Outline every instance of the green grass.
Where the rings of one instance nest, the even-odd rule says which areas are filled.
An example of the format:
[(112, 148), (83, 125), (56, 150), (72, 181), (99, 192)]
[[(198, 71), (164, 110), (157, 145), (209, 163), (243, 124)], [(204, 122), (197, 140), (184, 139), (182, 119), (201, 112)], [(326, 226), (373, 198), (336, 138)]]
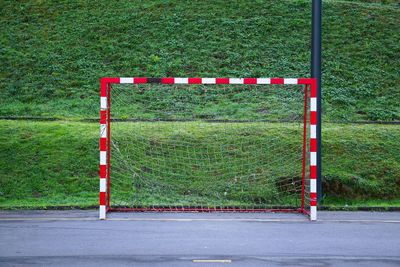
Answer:
[[(0, 30), (0, 59), (2, 66), (0, 73), (0, 116), (39, 116), (68, 118), (97, 117), (99, 76), (181, 76), (297, 77), (309, 76), (310, 48), (310, 0), (262, 1), (235, 1), (227, 5), (225, 1), (128, 1), (122, 3), (116, 0), (102, 1), (33, 1), (1, 1), (0, 6), (0, 22), (3, 26)], [(395, 1), (371, 1), (324, 1), (323, 38), (323, 61), (324, 119), (329, 121), (364, 120), (392, 121), (400, 119), (399, 55), (400, 49), (398, 20), (400, 9)]]
[(113, 118), (144, 120), (167, 120), (171, 121), (200, 119), (209, 120), (252, 121), (302, 121), (304, 105), (304, 87), (297, 85), (286, 86), (272, 85), (268, 86), (258, 85), (243, 85), (237, 86), (215, 85), (211, 87), (200, 85), (191, 86), (187, 85), (179, 86), (145, 84), (147, 85), (114, 85), (112, 91), (112, 105)]
[[(309, 77), (311, 0), (260, 1), (235, 1), (227, 5), (225, 1), (174, 1), (170, 0), (142, 1), (29, 1), (0, 1), (0, 116), (54, 117), (64, 120), (52, 122), (0, 121), (0, 208), (69, 206), (86, 207), (97, 205), (98, 125), (72, 121), (88, 118), (97, 118), (99, 113), (99, 78), (104, 76), (249, 77)], [(399, 23), (400, 9), (397, 0), (336, 1), (325, 0), (323, 10), (323, 122), (346, 121), (400, 121), (400, 59)], [(399, 206), (400, 168), (399, 127), (386, 125), (354, 125), (323, 123), (323, 170), (325, 199), (323, 204), (333, 206)], [(282, 106), (273, 98), (258, 98), (256, 103), (251, 103), (252, 97), (240, 95), (237, 101), (218, 103), (195, 110), (196, 115), (216, 117), (221, 116), (258, 119), (264, 117), (267, 104), (278, 114), (290, 114), (291, 106)], [(154, 110), (176, 106), (176, 98), (166, 95), (152, 103)], [(147, 196), (143, 201), (150, 203), (160, 202), (160, 196)], [(141, 114), (152, 119), (154, 114)]]
[(115, 159), (112, 164), (114, 170), (112, 184), (115, 205), (138, 205), (142, 206), (157, 205), (175, 206), (179, 205), (194, 206), (255, 206), (259, 207), (272, 206), (300, 206), (301, 179), (302, 127), (301, 123), (288, 124), (251, 122), (231, 123), (216, 123), (193, 121), (189, 122), (164, 122), (150, 123), (146, 122), (120, 123), (113, 125), (113, 138), (117, 148), (111, 152)]
[[(89, 207), (96, 206), (98, 202), (98, 123), (4, 121), (0, 123), (0, 141), (2, 145), (0, 152), (0, 208), (27, 208), (76, 207)], [(323, 163), (324, 193), (326, 197), (323, 204), (331, 207), (354, 206), (399, 206), (400, 192), (400, 149), (397, 142), (400, 138), (400, 127), (388, 125), (367, 125), (325, 124), (323, 134), (324, 139)], [(191, 133), (169, 131), (162, 123), (147, 123), (147, 127), (141, 128), (148, 131), (146, 136), (155, 140), (166, 140), (181, 139), (189, 136), (201, 144), (203, 136), (195, 130), (197, 126), (193, 124)], [(159, 191), (159, 194), (143, 195), (142, 202), (152, 204), (166, 200), (165, 192)], [(141, 123), (121, 123), (120, 132), (127, 131), (132, 133), (131, 128), (137, 128)], [(204, 191), (204, 183), (187, 185), (193, 190)], [(275, 124), (269, 131), (273, 133), (288, 127), (282, 124)], [(216, 175), (211, 182), (216, 185), (224, 183), (224, 177)], [(232, 135), (227, 134), (220, 139), (228, 143), (234, 141)], [(162, 161), (171, 162), (169, 153), (160, 155)], [(289, 145), (294, 142), (290, 138), (279, 141), (284, 145)], [(228, 160), (222, 162), (225, 168), (235, 168)], [(202, 201), (216, 202), (204, 193)], [(242, 205), (249, 203), (233, 199), (231, 203)], [(232, 132), (241, 125), (231, 124)], [(262, 138), (252, 140), (261, 144)], [(170, 194), (169, 199), (181, 196)], [(162, 130), (155, 131), (155, 127)]]
[(361, 199), (352, 199), (348, 198), (346, 199), (334, 197), (327, 197), (322, 201), (320, 205), (321, 209), (334, 210), (346, 210), (350, 211), (357, 210), (372, 210), (383, 211), (400, 210), (400, 199), (392, 199), (394, 200), (386, 199), (367, 199), (369, 200)]
[(98, 162), (97, 144), (96, 137), (98, 131), (95, 124), (80, 124), (64, 122), (49, 123), (35, 122), (16, 122), (2, 121), (0, 143), (2, 143), (0, 169), (0, 186), (1, 190), (0, 197), (1, 207), (13, 206), (34, 207), (73, 205), (83, 206), (95, 204), (97, 198), (98, 172), (97, 168)]

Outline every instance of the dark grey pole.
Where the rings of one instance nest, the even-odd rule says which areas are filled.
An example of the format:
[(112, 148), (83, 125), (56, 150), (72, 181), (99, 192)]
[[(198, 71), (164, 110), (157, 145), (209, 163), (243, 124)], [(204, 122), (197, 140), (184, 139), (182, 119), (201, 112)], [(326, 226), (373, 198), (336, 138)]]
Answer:
[(311, 77), (316, 78), (317, 80), (317, 90), (318, 88), (317, 103), (318, 108), (317, 111), (317, 144), (318, 148), (317, 161), (317, 191), (318, 203), (322, 198), (322, 191), (321, 160), (321, 138), (322, 140), (321, 131), (321, 101), (322, 97), (321, 86), (321, 51), (322, 43), (321, 39), (322, 17), (322, 0), (312, 0), (312, 45), (311, 68)]

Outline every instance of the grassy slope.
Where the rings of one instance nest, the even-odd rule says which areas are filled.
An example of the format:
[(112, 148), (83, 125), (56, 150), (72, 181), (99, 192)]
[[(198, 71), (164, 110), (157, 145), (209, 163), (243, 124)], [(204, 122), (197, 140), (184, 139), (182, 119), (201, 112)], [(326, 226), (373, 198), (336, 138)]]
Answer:
[(72, 123), (14, 122), (2, 121), (0, 142), (2, 145), (0, 167), (1, 206), (13, 206), (38, 205), (43, 207), (57, 205), (77, 205), (82, 206), (93, 204), (98, 195), (97, 191), (98, 179), (98, 153), (96, 149), (98, 143), (96, 139), (98, 130), (95, 124), (80, 124)]
[[(310, 1), (303, 0), (271, 1), (235, 1), (226, 6), (226, 1), (81, 1), (28, 1), (17, 4), (12, 1), (1, 1), (0, 58), (2, 66), (0, 74), (1, 101), (0, 115), (67, 117), (97, 117), (98, 77), (105, 76), (262, 76), (272, 77), (276, 76), (293, 77), (308, 76), (309, 63)], [(324, 32), (323, 36), (325, 120), (400, 120), (399, 60), (400, 46), (398, 21), (400, 10), (394, 1), (382, 1), (389, 4), (380, 4), (372, 0), (367, 2), (363, 1), (324, 1)]]
[[(133, 2), (101, 1), (37, 1), (4, 1), (0, 3), (0, 89), (0, 116), (35, 116), (81, 118), (98, 117), (98, 77), (105, 76), (282, 76), (288, 77), (308, 76), (309, 57), (310, 1), (303, 0), (271, 1), (238, 1), (229, 5), (224, 1), (137, 1)], [(400, 11), (396, 0), (340, 1), (324, 1), (324, 51), (324, 120), (378, 120), (391, 121), (400, 119), (400, 62), (398, 58), (400, 47), (398, 20)], [(53, 205), (97, 205), (97, 124), (62, 122), (14, 122), (2, 121), (0, 125), (1, 158), (0, 163), (0, 205), (4, 207), (37, 205), (43, 207)], [(324, 169), (326, 200), (328, 204), (376, 205), (382, 203), (399, 206), (399, 127), (370, 125), (324, 125)]]
[[(2, 145), (0, 152), (0, 208), (22, 207), (71, 206), (85, 207), (97, 204), (98, 177), (97, 172), (98, 152), (97, 148), (98, 136), (98, 125), (93, 123), (63, 122), (32, 122), (0, 121), (0, 141)], [(360, 125), (326, 124), (324, 130), (324, 162), (325, 192), (328, 196), (324, 204), (344, 206), (346, 204), (380, 205), (385, 204), (399, 207), (400, 187), (400, 150), (396, 140), (400, 140), (400, 128), (395, 126), (377, 125)], [(149, 130), (149, 136), (154, 136), (155, 132)]]

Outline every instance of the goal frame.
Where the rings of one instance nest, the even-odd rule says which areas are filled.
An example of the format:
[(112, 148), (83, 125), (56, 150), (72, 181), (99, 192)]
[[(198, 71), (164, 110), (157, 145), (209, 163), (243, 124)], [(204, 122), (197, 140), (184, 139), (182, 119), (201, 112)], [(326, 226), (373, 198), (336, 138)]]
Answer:
[[(111, 84), (145, 84), (149, 83), (158, 84), (204, 84), (211, 85), (215, 84), (250, 85), (304, 85), (305, 93), (304, 126), (309, 123), (310, 127), (309, 144), (309, 154), (307, 158), (310, 160), (309, 171), (309, 196), (310, 202), (308, 211), (305, 207), (304, 190), (305, 168), (303, 166), (302, 200), (301, 208), (297, 209), (278, 209), (274, 210), (270, 209), (244, 210), (228, 208), (220, 211), (231, 211), (260, 212), (265, 211), (296, 212), (305, 214), (313, 221), (317, 219), (317, 179), (319, 179), (317, 169), (317, 154), (321, 152), (318, 149), (318, 141), (321, 137), (317, 134), (318, 117), (320, 110), (317, 106), (318, 100), (317, 101), (318, 94), (317, 79), (313, 78), (181, 78), (169, 77), (161, 78), (139, 77), (104, 77), (100, 79), (100, 138), (99, 142), (100, 152), (99, 176), (100, 180), (99, 207), (99, 219), (106, 219), (107, 212), (114, 210), (110, 206), (110, 201), (111, 189), (110, 185), (111, 169), (111, 130), (110, 126), (111, 122)], [(173, 211), (176, 209), (166, 208), (157, 208), (156, 210), (152, 209), (137, 209), (137, 211)], [(175, 211), (205, 211), (194, 208), (182, 209)], [(310, 91), (309, 102), (309, 114), (306, 114), (308, 98), (307, 95), (309, 89)], [(308, 142), (304, 142), (303, 153), (303, 165), (305, 167), (305, 144)], [(213, 211), (213, 209), (207, 209), (206, 211)]]

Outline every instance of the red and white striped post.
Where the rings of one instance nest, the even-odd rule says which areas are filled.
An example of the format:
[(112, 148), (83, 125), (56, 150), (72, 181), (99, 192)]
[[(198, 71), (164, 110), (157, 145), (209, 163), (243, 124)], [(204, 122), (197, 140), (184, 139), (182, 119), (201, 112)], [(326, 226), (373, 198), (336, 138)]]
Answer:
[(317, 83), (316, 79), (312, 79), (311, 85), (310, 108), (310, 220), (316, 220), (317, 218), (317, 160), (318, 153), (317, 130), (318, 119), (317, 96)]
[(106, 219), (107, 199), (107, 192), (108, 170), (108, 138), (108, 91), (108, 84), (106, 79), (101, 79), (100, 100), (100, 145), (100, 165), (99, 169), (100, 181), (99, 206), (99, 219)]

